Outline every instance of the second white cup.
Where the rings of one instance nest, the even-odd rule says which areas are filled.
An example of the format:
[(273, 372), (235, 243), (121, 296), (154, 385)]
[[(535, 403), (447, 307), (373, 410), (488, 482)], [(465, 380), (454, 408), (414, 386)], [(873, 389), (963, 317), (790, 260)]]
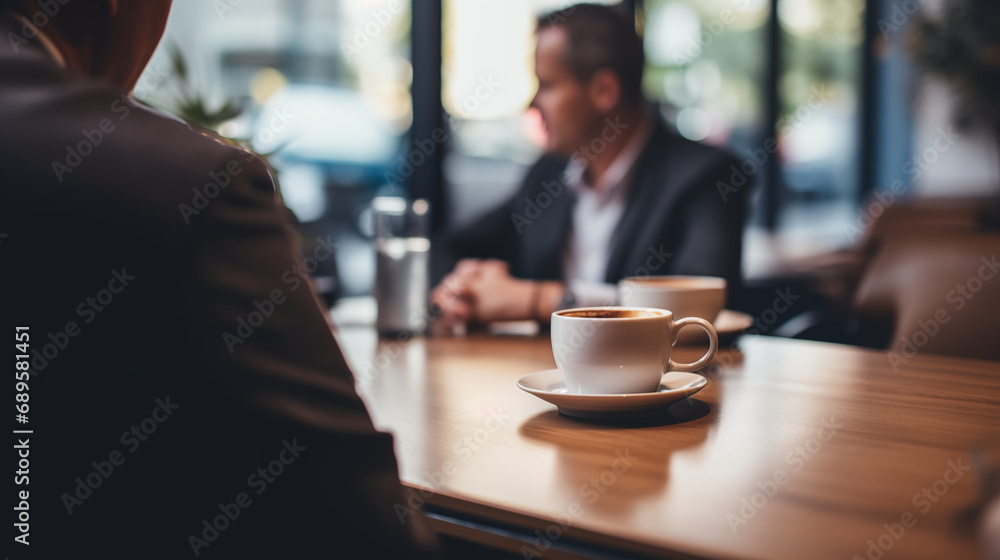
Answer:
[(711, 321), (715, 320), (724, 306), (726, 299), (727, 283), (724, 278), (704, 276), (651, 276), (625, 278), (618, 283), (618, 303), (623, 306), (648, 307), (670, 310), (678, 317), (698, 317)]

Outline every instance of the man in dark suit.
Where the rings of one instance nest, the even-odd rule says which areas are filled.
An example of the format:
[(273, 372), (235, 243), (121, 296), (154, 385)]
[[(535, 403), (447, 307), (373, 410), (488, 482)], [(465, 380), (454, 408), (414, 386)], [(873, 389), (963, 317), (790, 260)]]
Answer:
[(615, 282), (630, 276), (680, 274), (720, 276), (728, 281), (731, 304), (740, 290), (741, 241), (744, 218), (744, 194), (717, 187), (726, 182), (736, 161), (723, 152), (676, 136), (651, 111), (641, 93), (643, 49), (632, 22), (608, 6), (578, 5), (544, 16), (538, 20), (536, 58), (538, 90), (530, 106), (539, 110), (548, 131), (547, 153), (532, 167), (517, 194), (495, 210), (438, 240), (434, 247), (437, 275), (454, 267), (431, 296), (446, 321), (482, 321), (533, 318), (546, 322), (552, 310), (571, 306), (615, 304)]
[(419, 557), (434, 546), (403, 496), (390, 435), (375, 431), (324, 313), (304, 277), (265, 166), (257, 158), (136, 103), (129, 94), (162, 35), (171, 0), (96, 0), (85, 2), (0, 0), (0, 276), (7, 355), (16, 352), (19, 406), (14, 449), (21, 462), (15, 482), (20, 508), (10, 558), (391, 558)]

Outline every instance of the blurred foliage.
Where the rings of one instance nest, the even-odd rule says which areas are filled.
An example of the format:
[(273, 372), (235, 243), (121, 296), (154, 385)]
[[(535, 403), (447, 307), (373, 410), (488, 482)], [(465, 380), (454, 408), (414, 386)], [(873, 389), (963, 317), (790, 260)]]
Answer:
[(994, 125), (1000, 124), (1000, 3), (996, 0), (952, 0), (943, 6), (943, 12), (939, 18), (932, 18), (919, 12), (909, 39), (910, 48), (918, 64), (928, 72), (942, 77), (954, 84), (962, 97), (962, 102), (956, 110), (955, 117), (957, 124), (964, 126), (976, 121), (984, 121)]
[(197, 90), (190, 76), (187, 63), (181, 51), (176, 45), (172, 45), (170, 49), (171, 67), (178, 86), (178, 98), (167, 109), (174, 114), (208, 129), (215, 130), (223, 123), (239, 116), (244, 111), (235, 100), (228, 100), (219, 108), (214, 110), (210, 109), (205, 99)]

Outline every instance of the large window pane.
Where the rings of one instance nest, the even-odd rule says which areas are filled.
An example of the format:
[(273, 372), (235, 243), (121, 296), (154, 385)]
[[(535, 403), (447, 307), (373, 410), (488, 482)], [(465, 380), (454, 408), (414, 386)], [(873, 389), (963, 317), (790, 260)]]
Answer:
[(645, 44), (647, 63), (644, 87), (649, 98), (660, 102), (662, 111), (669, 121), (675, 123), (679, 133), (690, 139), (727, 147), (736, 154), (760, 144), (764, 118), (763, 81), (765, 74), (765, 26), (768, 15), (768, 3), (764, 0), (745, 0), (737, 3), (727, 0), (698, 1), (692, 0), (650, 0), (645, 3)]
[(863, 30), (864, 0), (797, 0), (779, 3), (779, 19), (784, 39), (783, 68), (777, 86), (782, 101), (779, 138), (783, 185), (786, 190), (786, 207), (783, 224), (792, 231), (808, 231), (817, 245), (828, 248), (847, 244), (850, 240), (845, 234), (843, 224), (851, 215), (859, 190), (859, 109), (861, 49)]
[[(768, 110), (768, 28), (771, 0), (649, 0), (645, 1), (646, 94), (661, 103), (662, 112), (684, 137), (725, 147), (746, 163), (759, 189), (770, 188), (780, 204), (776, 232), (763, 229), (763, 196), (751, 197), (750, 224), (746, 238), (744, 269), (751, 277), (769, 268), (775, 259), (819, 252), (848, 244), (843, 225), (851, 216), (859, 187), (857, 118), (864, 0), (799, 0), (778, 2), (782, 48), (777, 85), (778, 116), (776, 137), (769, 138), (772, 123), (766, 122)], [(774, 184), (761, 184), (769, 178), (758, 164), (763, 160), (780, 166)], [(762, 150), (772, 146), (773, 155)]]
[[(237, 117), (207, 124), (227, 137), (250, 139), (254, 151), (270, 154), (287, 205), (298, 217), (305, 247), (318, 237), (334, 236), (339, 244), (338, 262), (345, 292), (356, 293), (370, 290), (373, 266), (369, 243), (362, 237), (363, 211), (404, 148), (403, 139), (411, 123), (410, 2), (406, 0), (244, 0), (237, 5), (199, 0), (176, 0), (163, 42), (151, 63), (146, 76), (163, 87), (139, 89), (138, 94), (152, 103), (177, 111), (179, 99), (203, 98), (210, 113), (232, 100), (240, 110)], [(172, 71), (171, 50), (178, 49), (186, 62), (191, 84), (183, 88), (175, 77), (162, 79)], [(333, 261), (322, 264), (316, 276), (333, 276)]]

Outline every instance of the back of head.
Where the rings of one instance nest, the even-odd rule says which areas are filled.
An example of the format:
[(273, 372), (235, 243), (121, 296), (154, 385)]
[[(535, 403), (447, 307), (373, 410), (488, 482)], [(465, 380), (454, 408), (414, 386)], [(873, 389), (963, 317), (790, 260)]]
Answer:
[(566, 32), (568, 40), (567, 65), (581, 82), (586, 82), (598, 71), (606, 68), (612, 70), (621, 80), (623, 101), (635, 105), (642, 101), (642, 76), (644, 65), (644, 54), (642, 40), (638, 35), (630, 12), (626, 14), (621, 8), (594, 4), (578, 4), (540, 16), (537, 21), (537, 32), (552, 28), (559, 28)]
[(105, 0), (81, 2), (49, 2), (33, 0), (0, 0), (0, 10), (9, 11), (22, 16), (39, 30), (47, 34), (57, 33), (68, 41), (81, 42), (92, 36), (98, 36), (106, 31), (110, 18), (111, 3)]
[(84, 75), (111, 83), (124, 91), (131, 91), (153, 53), (163, 34), (172, 0), (77, 0), (69, 2), (54, 0), (39, 2), (28, 0), (0, 0), (0, 12), (13, 12), (35, 27), (20, 39), (26, 42), (33, 40), (35, 31), (43, 34), (54, 43), (70, 69)]

